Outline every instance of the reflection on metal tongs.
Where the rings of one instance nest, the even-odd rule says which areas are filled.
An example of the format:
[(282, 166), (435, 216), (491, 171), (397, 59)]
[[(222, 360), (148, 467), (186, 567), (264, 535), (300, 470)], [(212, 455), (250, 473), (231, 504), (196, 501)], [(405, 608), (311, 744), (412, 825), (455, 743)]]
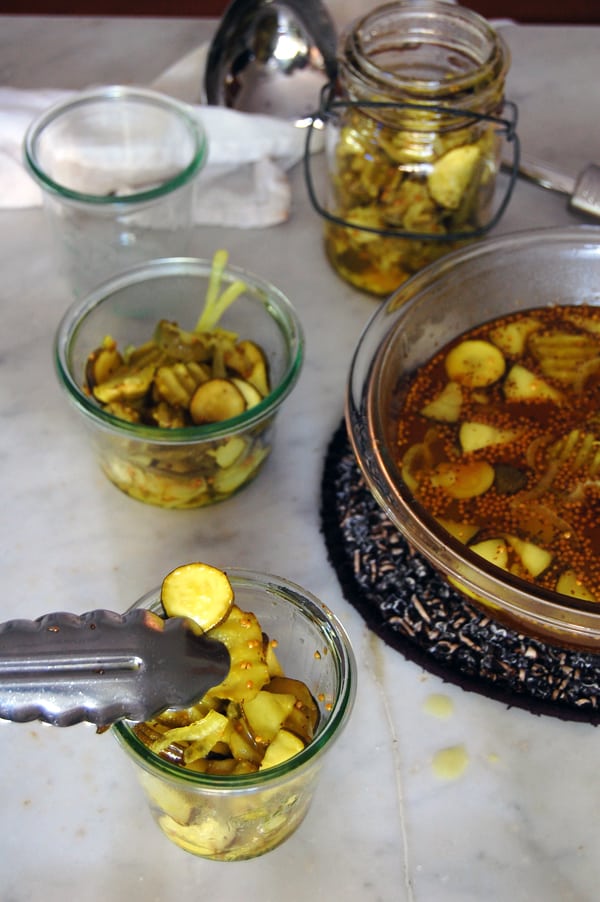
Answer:
[(219, 684), (229, 672), (229, 653), (224, 645), (205, 636), (192, 621), (182, 618), (163, 619), (147, 610), (135, 609), (123, 615), (102, 609), (79, 615), (61, 612), (46, 615), (36, 620), (13, 620), (0, 624), (0, 718), (21, 723), (38, 719), (56, 726), (69, 726), (84, 720), (104, 727), (124, 717), (139, 721), (148, 719), (168, 707), (186, 708), (198, 701), (210, 688)]
[(225, 12), (209, 48), (204, 79), (204, 92), (208, 104), (233, 108), (241, 111), (267, 114), (292, 121), (298, 125), (309, 124), (311, 115), (317, 107), (321, 88), (335, 77), (337, 36), (332, 20), (320, 0), (232, 0)]
[[(586, 214), (600, 218), (600, 166), (593, 164), (588, 165), (576, 178), (570, 176), (541, 161), (521, 154), (519, 162), (519, 176), (550, 190), (567, 195), (570, 199), (570, 206)], [(509, 168), (513, 164), (503, 160), (503, 168)]]

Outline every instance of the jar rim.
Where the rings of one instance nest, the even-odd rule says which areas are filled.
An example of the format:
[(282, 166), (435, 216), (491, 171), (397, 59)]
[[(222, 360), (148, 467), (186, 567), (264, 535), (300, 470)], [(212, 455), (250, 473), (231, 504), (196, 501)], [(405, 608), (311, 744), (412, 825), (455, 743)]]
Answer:
[[(440, 0), (398, 0), (378, 7), (353, 21), (344, 31), (339, 45), (338, 62), (342, 85), (351, 93), (377, 92), (389, 98), (428, 101), (438, 104), (446, 100), (453, 106), (467, 109), (474, 105), (480, 107), (487, 89), (492, 89), (491, 108), (497, 101), (497, 86), (502, 85), (510, 62), (510, 52), (504, 40), (487, 19), (470, 9)], [(435, 72), (416, 56), (433, 49), (439, 54)], [(393, 51), (397, 56), (408, 50), (411, 58), (401, 65), (389, 66), (390, 55)], [(385, 67), (373, 57), (381, 57), (385, 51), (388, 62)], [(447, 51), (445, 57), (439, 51)]]

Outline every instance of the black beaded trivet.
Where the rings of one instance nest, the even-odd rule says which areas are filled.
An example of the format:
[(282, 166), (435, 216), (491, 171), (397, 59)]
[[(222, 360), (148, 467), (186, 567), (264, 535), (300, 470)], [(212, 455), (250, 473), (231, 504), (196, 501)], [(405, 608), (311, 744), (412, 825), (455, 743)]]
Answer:
[(330, 561), (336, 572), (346, 599), (355, 607), (373, 631), (401, 654), (443, 679), (511, 706), (568, 720), (600, 724), (600, 655), (556, 648), (516, 632), (490, 618), (455, 591), (427, 560), (412, 550), (371, 495), (363, 479), (342, 423), (333, 437), (326, 456), (322, 482), (321, 525)]

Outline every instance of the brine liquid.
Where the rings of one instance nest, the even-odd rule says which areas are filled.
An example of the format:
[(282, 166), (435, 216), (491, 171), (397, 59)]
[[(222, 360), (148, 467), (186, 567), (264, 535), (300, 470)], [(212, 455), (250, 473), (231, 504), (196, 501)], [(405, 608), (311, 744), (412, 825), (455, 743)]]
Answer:
[(455, 536), (493, 563), (525, 579), (570, 596), (600, 601), (600, 309), (588, 306), (561, 306), (524, 311), (487, 323), (454, 340), (427, 363), (405, 384), (397, 429), (398, 453), (404, 480), (423, 505)]

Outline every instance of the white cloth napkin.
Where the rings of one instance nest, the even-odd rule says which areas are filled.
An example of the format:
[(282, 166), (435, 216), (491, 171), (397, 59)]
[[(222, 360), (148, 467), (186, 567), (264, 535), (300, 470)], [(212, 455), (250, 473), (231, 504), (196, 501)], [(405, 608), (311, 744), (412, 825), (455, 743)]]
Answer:
[[(302, 158), (306, 133), (291, 123), (270, 116), (246, 113), (192, 102), (193, 92), (197, 94), (204, 62), (204, 48), (200, 47), (166, 71), (149, 88), (170, 94), (187, 103), (201, 122), (208, 137), (208, 159), (198, 178), (195, 202), (195, 223), (245, 228), (270, 226), (287, 220), (291, 209), (291, 191), (286, 172)], [(22, 142), (28, 125), (45, 109), (75, 93), (62, 90), (28, 90), (0, 87), (0, 209), (34, 207), (42, 204), (42, 193), (22, 164)]]

